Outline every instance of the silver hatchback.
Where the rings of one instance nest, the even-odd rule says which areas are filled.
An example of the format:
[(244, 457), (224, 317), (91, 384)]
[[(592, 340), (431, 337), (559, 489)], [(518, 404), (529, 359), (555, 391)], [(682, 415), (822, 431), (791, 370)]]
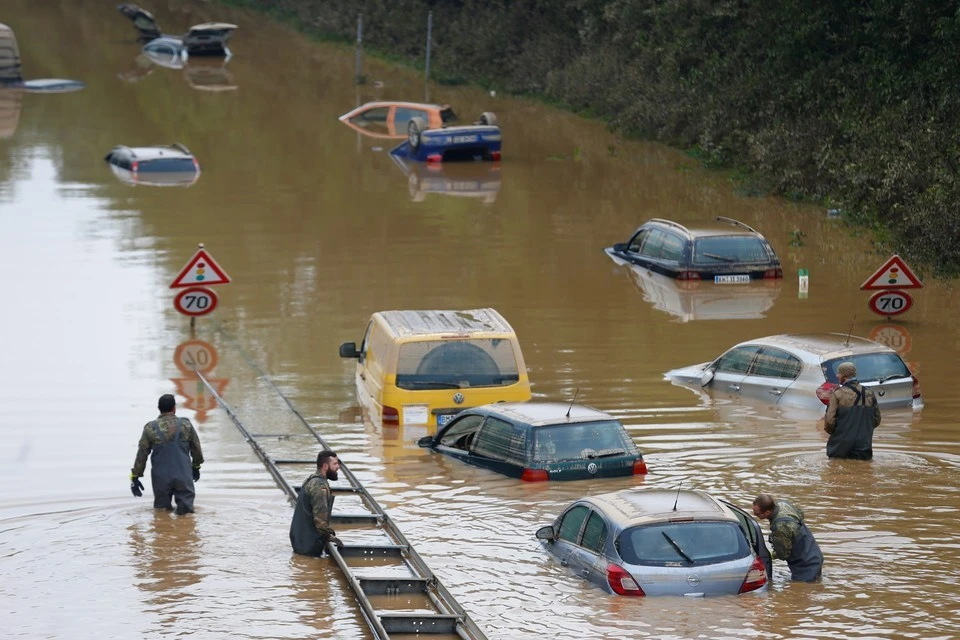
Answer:
[(863, 338), (841, 334), (791, 334), (769, 336), (737, 344), (712, 361), (669, 371), (664, 376), (676, 384), (778, 405), (822, 409), (828, 402), (831, 391), (838, 386), (837, 367), (843, 362), (852, 362), (857, 367), (859, 383), (873, 391), (881, 408), (909, 407), (920, 408), (923, 404), (919, 382), (896, 352), (885, 345)]
[(771, 569), (771, 559), (759, 526), (745, 511), (701, 491), (660, 489), (630, 489), (580, 499), (568, 507), (552, 525), (543, 527), (536, 532), (545, 549), (575, 574), (613, 594), (631, 596), (677, 595), (698, 597), (739, 594), (766, 589)]

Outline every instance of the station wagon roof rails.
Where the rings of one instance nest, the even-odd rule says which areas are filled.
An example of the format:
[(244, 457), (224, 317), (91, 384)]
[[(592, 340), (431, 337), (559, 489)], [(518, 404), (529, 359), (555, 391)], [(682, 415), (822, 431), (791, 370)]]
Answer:
[(686, 233), (689, 234), (688, 228), (681, 224), (670, 220), (658, 218), (652, 218), (649, 222), (655, 222), (663, 224), (674, 227), (681, 230)]
[(715, 219), (720, 222), (728, 223), (729, 224), (740, 227), (753, 233), (758, 233), (755, 229), (746, 224), (742, 222), (728, 217), (722, 216), (717, 216)]
[(178, 143), (174, 143), (170, 146), (184, 153), (185, 154), (189, 155), (191, 154), (188, 148), (187, 148), (182, 144)]

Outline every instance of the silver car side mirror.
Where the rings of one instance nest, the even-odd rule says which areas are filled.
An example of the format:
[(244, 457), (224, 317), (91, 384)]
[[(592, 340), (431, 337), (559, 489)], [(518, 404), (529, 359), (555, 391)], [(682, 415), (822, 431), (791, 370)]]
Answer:
[(536, 539), (544, 540), (552, 542), (556, 539), (556, 533), (554, 528), (551, 524), (538, 529), (535, 535)]
[(701, 375), (700, 382), (702, 387), (708, 385), (713, 379), (715, 374), (715, 370), (711, 368), (708, 368), (703, 371)]

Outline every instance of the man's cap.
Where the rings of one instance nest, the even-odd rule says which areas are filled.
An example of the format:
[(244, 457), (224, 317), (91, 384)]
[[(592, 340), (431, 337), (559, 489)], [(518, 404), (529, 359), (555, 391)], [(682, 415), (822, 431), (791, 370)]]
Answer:
[(857, 374), (857, 370), (855, 365), (851, 362), (843, 362), (838, 366), (837, 371), (838, 375), (847, 378), (855, 378)]

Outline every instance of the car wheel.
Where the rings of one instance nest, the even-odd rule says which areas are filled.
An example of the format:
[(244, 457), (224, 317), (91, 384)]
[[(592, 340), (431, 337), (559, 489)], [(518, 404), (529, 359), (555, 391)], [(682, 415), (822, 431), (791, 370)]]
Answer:
[(493, 112), (483, 112), (479, 118), (479, 124), (483, 125), (494, 126), (498, 126), (498, 120), (496, 116)]
[(428, 128), (423, 118), (416, 117), (411, 119), (408, 125), (408, 142), (412, 150), (418, 149), (420, 145), (422, 132)]

